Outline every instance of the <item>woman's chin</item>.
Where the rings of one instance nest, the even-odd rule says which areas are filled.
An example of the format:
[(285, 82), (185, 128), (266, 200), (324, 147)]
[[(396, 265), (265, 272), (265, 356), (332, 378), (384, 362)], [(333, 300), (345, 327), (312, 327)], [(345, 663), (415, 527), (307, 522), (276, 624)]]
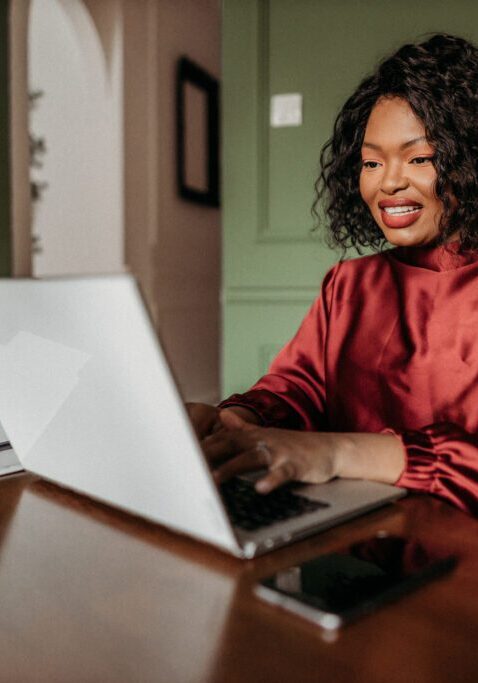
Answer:
[(391, 245), (399, 247), (420, 247), (432, 245), (435, 242), (438, 235), (438, 230), (428, 231), (422, 231), (418, 230), (412, 226), (404, 228), (390, 228), (381, 225), (380, 227), (386, 239)]

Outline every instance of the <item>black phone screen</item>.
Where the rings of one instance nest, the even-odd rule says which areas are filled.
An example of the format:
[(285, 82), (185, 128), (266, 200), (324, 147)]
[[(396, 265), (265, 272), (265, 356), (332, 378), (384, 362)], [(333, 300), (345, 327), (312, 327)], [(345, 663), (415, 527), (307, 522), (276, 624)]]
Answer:
[[(337, 552), (321, 555), (303, 564), (290, 567), (261, 582), (261, 586), (315, 609), (321, 613), (341, 616), (339, 622), (348, 621), (362, 613), (371, 611), (375, 606), (393, 599), (452, 568), (456, 562), (456, 558), (425, 546), (417, 540), (388, 535), (378, 535), (351, 545)], [(269, 600), (287, 607), (287, 601)], [(258, 590), (259, 595), (268, 599), (265, 591)], [(310, 609), (304, 616), (310, 616)]]

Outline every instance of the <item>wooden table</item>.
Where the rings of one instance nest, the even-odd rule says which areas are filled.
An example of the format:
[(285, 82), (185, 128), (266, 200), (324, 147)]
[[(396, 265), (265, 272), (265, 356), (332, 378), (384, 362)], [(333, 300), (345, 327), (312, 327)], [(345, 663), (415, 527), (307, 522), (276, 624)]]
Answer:
[[(27, 475), (0, 480), (0, 682), (138, 682), (180, 683), (339, 682), (475, 683), (478, 679), (478, 521), (430, 497), (414, 496), (257, 560), (242, 562), (216, 550)], [(367, 537), (382, 529), (395, 534), (414, 535), (423, 541), (438, 540), (461, 557), (455, 572), (342, 630), (335, 641), (325, 641), (319, 629), (259, 601), (250, 590), (257, 578), (351, 541)]]

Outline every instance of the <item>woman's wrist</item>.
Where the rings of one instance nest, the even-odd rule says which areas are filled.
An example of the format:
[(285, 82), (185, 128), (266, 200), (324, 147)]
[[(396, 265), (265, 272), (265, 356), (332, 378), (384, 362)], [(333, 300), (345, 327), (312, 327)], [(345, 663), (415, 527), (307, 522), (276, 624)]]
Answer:
[(335, 476), (346, 478), (367, 479), (392, 484), (397, 481), (405, 468), (406, 460), (406, 454), (402, 443), (396, 436), (387, 434), (345, 433), (336, 433), (334, 441), (334, 466)]

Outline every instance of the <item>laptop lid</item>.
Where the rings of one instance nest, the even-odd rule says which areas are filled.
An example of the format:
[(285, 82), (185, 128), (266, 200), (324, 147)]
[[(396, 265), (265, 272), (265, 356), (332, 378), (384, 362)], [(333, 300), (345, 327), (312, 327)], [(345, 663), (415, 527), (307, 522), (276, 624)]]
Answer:
[(8, 279), (0, 283), (0, 419), (17, 455), (25, 469), (84, 494), (220, 546), (237, 555), (241, 552), (186, 413), (134, 279), (128, 275), (40, 280)]

